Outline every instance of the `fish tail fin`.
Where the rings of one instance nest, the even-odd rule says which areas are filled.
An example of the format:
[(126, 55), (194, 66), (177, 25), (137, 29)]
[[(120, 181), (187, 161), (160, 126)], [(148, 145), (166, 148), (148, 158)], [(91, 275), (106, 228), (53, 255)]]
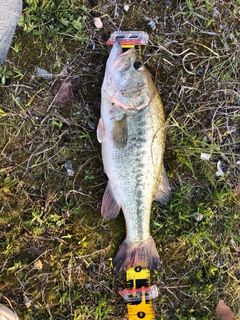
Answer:
[(132, 243), (127, 240), (124, 241), (121, 245), (113, 261), (114, 266), (116, 271), (118, 272), (126, 270), (132, 267), (141, 266), (142, 268), (146, 268), (151, 270), (155, 269), (159, 269), (161, 266), (160, 258), (154, 241), (151, 236), (147, 241), (137, 244)]

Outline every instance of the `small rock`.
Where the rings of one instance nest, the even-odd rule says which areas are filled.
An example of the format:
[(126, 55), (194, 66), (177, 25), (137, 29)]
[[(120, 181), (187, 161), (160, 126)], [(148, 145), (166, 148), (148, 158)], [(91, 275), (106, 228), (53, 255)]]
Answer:
[(147, 28), (153, 30), (157, 29), (156, 28), (156, 22), (153, 20), (151, 20), (151, 21), (147, 23)]
[(236, 132), (236, 127), (234, 126), (229, 126), (227, 132), (225, 133), (230, 134), (231, 134), (235, 132)]
[(89, 46), (93, 51), (95, 48), (95, 41), (91, 39), (89, 42)]
[(206, 161), (210, 160), (211, 156), (211, 154), (205, 153), (201, 153), (200, 158), (203, 160), (208, 160)]
[(71, 177), (74, 176), (75, 172), (74, 173), (72, 162), (69, 160), (68, 159), (65, 163), (65, 167), (67, 171), (67, 175)]
[(35, 68), (35, 73), (41, 78), (45, 80), (51, 80), (53, 78), (53, 74), (49, 73), (48, 71), (37, 66)]
[(123, 7), (126, 12), (129, 10), (130, 6), (127, 4), (125, 4), (124, 7)]
[(43, 266), (41, 260), (39, 259), (35, 261), (34, 264), (34, 268), (38, 270), (41, 270)]
[(89, 283), (86, 283), (85, 285), (85, 289), (90, 290), (92, 287), (93, 286)]
[(201, 214), (196, 214), (194, 217), (194, 219), (198, 222), (202, 221), (202, 220), (204, 216)]
[(23, 295), (23, 301), (24, 305), (28, 308), (31, 306), (32, 302), (26, 295)]
[(122, 14), (121, 10), (117, 7), (116, 8), (114, 13), (114, 17), (117, 18), (121, 16)]
[(87, 123), (89, 127), (93, 130), (97, 129), (96, 128), (96, 124), (92, 121), (90, 119)]
[(220, 159), (217, 163), (217, 169), (216, 176), (219, 177), (224, 175), (224, 173), (221, 168), (221, 162)]
[(218, 18), (220, 17), (220, 13), (215, 7), (213, 10), (213, 17), (217, 19)]
[(100, 18), (99, 17), (95, 17), (94, 20), (94, 24), (96, 28), (101, 29), (103, 26), (103, 24)]
[(168, 0), (166, 2), (166, 7), (172, 7), (173, 3), (172, 1)]
[(230, 242), (230, 244), (235, 246), (237, 244), (235, 240), (232, 238), (231, 238), (229, 242)]

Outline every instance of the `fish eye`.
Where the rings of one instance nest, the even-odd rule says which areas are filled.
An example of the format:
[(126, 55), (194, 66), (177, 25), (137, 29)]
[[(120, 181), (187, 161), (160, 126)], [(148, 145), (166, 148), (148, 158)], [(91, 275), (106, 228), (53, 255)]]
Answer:
[(136, 70), (137, 70), (143, 65), (141, 61), (135, 61), (133, 65)]

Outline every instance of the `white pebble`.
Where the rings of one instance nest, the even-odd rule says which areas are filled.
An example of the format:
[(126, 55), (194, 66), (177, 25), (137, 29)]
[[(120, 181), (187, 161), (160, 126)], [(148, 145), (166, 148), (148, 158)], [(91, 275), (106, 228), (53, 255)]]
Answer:
[(99, 17), (95, 17), (97, 18), (94, 18), (94, 24), (96, 28), (101, 29), (103, 26), (103, 24), (100, 18)]
[(123, 7), (126, 12), (129, 10), (130, 6), (127, 4), (125, 4), (124, 7)]
[(203, 221), (201, 220), (205, 217), (201, 214), (196, 214), (194, 217), (194, 219), (198, 222)]
[(28, 308), (31, 306), (32, 302), (32, 300), (31, 300), (25, 295), (23, 295), (23, 301), (24, 305)]
[(224, 174), (224, 173), (221, 168), (221, 163), (220, 159), (217, 163), (217, 170), (216, 175), (217, 177), (225, 175)]
[(74, 173), (72, 162), (69, 160), (68, 159), (65, 163), (65, 167), (67, 171), (67, 175), (70, 177), (74, 176), (75, 172)]
[(34, 264), (34, 268), (38, 270), (41, 270), (43, 266), (41, 260), (39, 259), (35, 261)]
[(210, 160), (211, 156), (211, 154), (205, 153), (201, 153), (200, 158), (203, 160), (208, 160), (206, 161)]

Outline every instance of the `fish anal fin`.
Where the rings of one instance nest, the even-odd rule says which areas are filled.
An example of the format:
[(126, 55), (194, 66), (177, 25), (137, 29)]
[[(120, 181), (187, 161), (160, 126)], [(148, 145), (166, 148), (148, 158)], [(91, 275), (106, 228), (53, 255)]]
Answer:
[(97, 138), (100, 143), (104, 142), (105, 138), (105, 127), (104, 122), (102, 118), (100, 118), (98, 123), (97, 130)]
[(137, 244), (132, 243), (125, 239), (125, 240), (121, 245), (113, 261), (114, 267), (117, 272), (121, 272), (133, 267), (140, 266), (151, 270), (155, 269), (159, 269), (161, 266), (160, 258), (154, 241), (151, 236), (147, 241)]
[(171, 198), (171, 189), (169, 183), (168, 178), (166, 174), (165, 170), (163, 167), (162, 174), (158, 188), (154, 199), (155, 201), (159, 201), (160, 203), (164, 204), (164, 205), (168, 203), (168, 202)]
[(117, 203), (115, 199), (108, 181), (108, 183), (106, 189), (103, 196), (102, 203), (101, 211), (102, 215), (105, 219), (111, 219), (115, 218), (118, 214), (121, 208), (120, 207)]

